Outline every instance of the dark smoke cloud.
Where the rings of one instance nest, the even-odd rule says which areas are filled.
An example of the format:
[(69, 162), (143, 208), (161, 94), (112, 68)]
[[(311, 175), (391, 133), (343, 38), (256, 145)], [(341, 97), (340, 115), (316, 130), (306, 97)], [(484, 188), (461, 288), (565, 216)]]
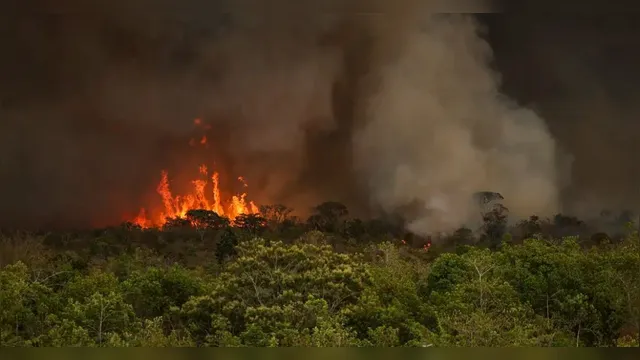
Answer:
[[(169, 169), (178, 182), (189, 178), (200, 162), (214, 163), (230, 179), (240, 174), (248, 178), (253, 198), (263, 203), (284, 202), (304, 213), (311, 205), (324, 200), (342, 200), (359, 215), (378, 209), (392, 211), (413, 200), (449, 209), (439, 214), (429, 207), (413, 218), (413, 229), (422, 232), (445, 229), (469, 219), (467, 195), (476, 190), (504, 191), (515, 214), (557, 211), (558, 178), (555, 145), (540, 116), (501, 96), (500, 78), (491, 68), (492, 49), (481, 37), (481, 26), (469, 17), (434, 18), (433, 11), (491, 11), (490, 7), (454, 9), (451, 3), (404, 0), (399, 2), (327, 1), (150, 1), (63, 1), (27, 0), (0, 10), (0, 79), (0, 218), (5, 226), (77, 226), (115, 223), (157, 198), (154, 192), (160, 169)], [(186, 144), (195, 132), (191, 121), (199, 116), (211, 125), (209, 149), (195, 151)], [(562, 139), (562, 132), (549, 121), (552, 132)], [(424, 133), (435, 140), (424, 144)], [(397, 178), (400, 167), (408, 177)]]
[(186, 134), (200, 102), (195, 91), (187, 91), (197, 86), (189, 69), (189, 51), (184, 50), (184, 39), (189, 31), (172, 18), (170, 8), (152, 7), (142, 2), (116, 5), (105, 1), (24, 1), (2, 11), (0, 74), (1, 123), (0, 158), (2, 169), (0, 176), (1, 220), (6, 226), (57, 226), (102, 224), (122, 220), (123, 212), (133, 211), (152, 187), (160, 168), (166, 165), (173, 143)]
[[(269, 5), (192, 1), (38, 1), (3, 4), (0, 68), (1, 130), (0, 217), (5, 226), (55, 226), (107, 224), (122, 220), (123, 213), (133, 212), (153, 196), (160, 169), (169, 168), (174, 174), (193, 170), (200, 161), (214, 162), (224, 173), (245, 175), (259, 190), (260, 200), (291, 200), (281, 196), (306, 191), (294, 191), (311, 148), (303, 152), (305, 132), (335, 127), (331, 106), (331, 87), (337, 64), (337, 51), (325, 51), (317, 44), (325, 31), (322, 17), (294, 2)], [(213, 149), (197, 154), (186, 146), (193, 129), (191, 122), (196, 117), (203, 117), (213, 125)], [(316, 193), (301, 203), (305, 206), (320, 199)], [(309, 177), (326, 169), (309, 167)]]

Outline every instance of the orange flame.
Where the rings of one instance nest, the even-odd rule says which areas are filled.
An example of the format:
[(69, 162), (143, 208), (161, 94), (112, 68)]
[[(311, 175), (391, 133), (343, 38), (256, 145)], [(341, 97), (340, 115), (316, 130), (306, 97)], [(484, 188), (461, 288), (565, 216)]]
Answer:
[[(146, 209), (141, 209), (139, 214), (131, 222), (143, 228), (157, 227), (161, 227), (167, 222), (167, 218), (185, 218), (188, 211), (199, 209), (213, 211), (219, 215), (228, 217), (232, 221), (238, 216), (242, 214), (255, 214), (259, 213), (259, 209), (253, 201), (247, 201), (245, 192), (232, 196), (225, 206), (225, 202), (222, 198), (219, 186), (219, 175), (216, 171), (211, 175), (210, 179), (212, 198), (211, 202), (207, 196), (207, 187), (210, 182), (206, 179), (198, 179), (192, 181), (193, 187), (193, 193), (185, 195), (173, 195), (169, 185), (169, 181), (168, 172), (162, 170), (160, 182), (157, 187), (157, 193), (161, 196), (164, 209), (154, 218), (148, 218)], [(200, 175), (208, 176), (208, 169), (206, 165), (200, 165), (199, 169)], [(242, 177), (238, 178), (246, 188), (248, 186)]]
[[(172, 194), (169, 184), (169, 179), (167, 171), (161, 171), (161, 179), (156, 189), (157, 193), (161, 196), (164, 210), (155, 212), (156, 216), (149, 218), (146, 209), (141, 209), (139, 214), (131, 222), (143, 228), (148, 228), (156, 226), (161, 227), (166, 223), (168, 218), (184, 218), (189, 210), (208, 210), (227, 217), (232, 221), (241, 214), (259, 214), (259, 208), (251, 201), (246, 200), (246, 192), (234, 195), (227, 201), (223, 201), (219, 185), (219, 175), (216, 171), (211, 174), (210, 181), (213, 198), (211, 202), (207, 196), (207, 191), (209, 171), (206, 165), (200, 165), (199, 172), (203, 178), (192, 181), (193, 187), (193, 193), (181, 196)], [(202, 119), (196, 118), (193, 122), (195, 126), (210, 129), (209, 125), (203, 124)], [(198, 142), (208, 148), (208, 139), (204, 134)], [(238, 177), (244, 188), (249, 187), (243, 177)], [(196, 146), (196, 139), (192, 138), (189, 143), (190, 146)]]

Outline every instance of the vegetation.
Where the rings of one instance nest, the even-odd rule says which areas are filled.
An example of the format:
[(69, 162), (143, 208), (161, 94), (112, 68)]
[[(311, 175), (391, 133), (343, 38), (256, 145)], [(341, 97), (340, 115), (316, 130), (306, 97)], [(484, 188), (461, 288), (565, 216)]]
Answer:
[(509, 227), (506, 207), (493, 206), (484, 215), (484, 226), (477, 231), (463, 228), (446, 237), (430, 239), (404, 233), (402, 223), (392, 219), (351, 219), (345, 205), (330, 202), (319, 205), (306, 222), (291, 216), (291, 210), (281, 205), (264, 207), (260, 215), (244, 215), (232, 222), (209, 211), (191, 211), (185, 219), (171, 219), (163, 229), (142, 229), (129, 224), (112, 228), (72, 233), (38, 233), (4, 232), (0, 241), (0, 346), (373, 346), (639, 346), (640, 334), (640, 240), (628, 218), (605, 215), (594, 225), (561, 215), (545, 220), (534, 217)]

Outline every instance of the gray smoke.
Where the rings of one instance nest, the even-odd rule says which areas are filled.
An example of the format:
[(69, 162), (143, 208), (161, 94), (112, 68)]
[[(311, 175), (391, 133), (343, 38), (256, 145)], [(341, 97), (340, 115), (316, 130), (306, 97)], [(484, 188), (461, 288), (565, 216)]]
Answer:
[(453, 229), (478, 219), (478, 207), (471, 199), (476, 191), (499, 191), (506, 199), (505, 203), (514, 216), (551, 215), (560, 208), (555, 143), (542, 119), (532, 110), (521, 107), (499, 92), (499, 77), (490, 67), (492, 52), (487, 43), (480, 37), (478, 24), (469, 16), (429, 14), (412, 9), (413, 17), (403, 17), (403, 26), (393, 26), (393, 35), (386, 35), (386, 43), (378, 44), (380, 53), (394, 51), (393, 59), (379, 66), (373, 76), (377, 77), (378, 87), (365, 104), (363, 125), (356, 134), (354, 145), (360, 170), (371, 190), (372, 201), (390, 212), (414, 201), (421, 205), (421, 210), (410, 219), (410, 230), (422, 234)]

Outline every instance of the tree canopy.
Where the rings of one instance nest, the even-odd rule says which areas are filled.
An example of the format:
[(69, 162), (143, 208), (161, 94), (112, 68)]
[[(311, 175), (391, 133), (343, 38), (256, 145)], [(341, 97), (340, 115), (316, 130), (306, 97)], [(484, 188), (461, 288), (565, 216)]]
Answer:
[(80, 232), (50, 233), (5, 232), (0, 234), (0, 346), (97, 346), (102, 347), (261, 346), (434, 347), (463, 346), (638, 346), (640, 325), (640, 240), (635, 226), (627, 222), (631, 216), (607, 214), (597, 221), (608, 224), (605, 228), (561, 214), (551, 219), (533, 217), (511, 224), (508, 210), (497, 202), (484, 215), (484, 224), (478, 229), (462, 228), (444, 237), (432, 238), (406, 233), (399, 223), (386, 219), (354, 219), (343, 204), (330, 202), (318, 205), (306, 221), (292, 216), (292, 210), (282, 205), (263, 206), (259, 215), (246, 215), (232, 221), (207, 210), (192, 211), (161, 229), (144, 229), (131, 225)]

